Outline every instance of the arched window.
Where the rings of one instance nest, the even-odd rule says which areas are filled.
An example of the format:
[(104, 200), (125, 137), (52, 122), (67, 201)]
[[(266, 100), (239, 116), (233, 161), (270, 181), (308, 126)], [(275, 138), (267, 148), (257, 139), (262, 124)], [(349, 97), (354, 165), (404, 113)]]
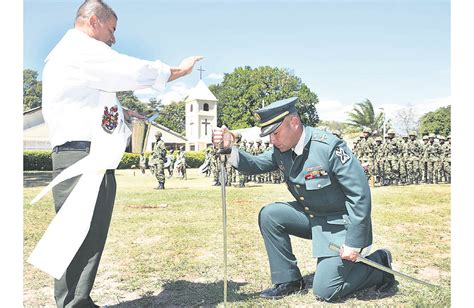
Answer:
[(190, 107), (190, 112), (193, 112), (193, 104), (191, 104)]
[(203, 110), (205, 111), (209, 111), (209, 104), (205, 103), (203, 106)]

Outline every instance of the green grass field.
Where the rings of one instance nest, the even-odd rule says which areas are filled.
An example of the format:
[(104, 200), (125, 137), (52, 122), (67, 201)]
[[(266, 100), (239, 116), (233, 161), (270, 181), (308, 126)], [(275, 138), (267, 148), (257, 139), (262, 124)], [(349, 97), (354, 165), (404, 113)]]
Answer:
[[(223, 238), (221, 196), (220, 187), (211, 187), (211, 179), (198, 174), (196, 169), (189, 169), (187, 180), (171, 179), (166, 181), (166, 191), (155, 190), (156, 180), (148, 172), (144, 175), (134, 170), (118, 170), (116, 174), (118, 189), (112, 221), (107, 242), (91, 297), (99, 304), (118, 307), (191, 306), (223, 306)], [(441, 289), (433, 289), (399, 278), (398, 290), (382, 295), (372, 290), (364, 290), (338, 303), (337, 307), (367, 306), (450, 307), (450, 185), (419, 185), (415, 186), (379, 187), (372, 189), (372, 211), (374, 230), (374, 249), (389, 248), (394, 256), (394, 269), (441, 286)], [(227, 187), (228, 247), (228, 303), (233, 306), (335, 306), (315, 300), (311, 290), (306, 294), (295, 294), (278, 301), (261, 300), (258, 293), (271, 285), (266, 252), (259, 232), (257, 218), (262, 206), (276, 200), (288, 201), (293, 199), (284, 185), (250, 183), (247, 188)], [(25, 262), (27, 258), (47, 227), (54, 214), (51, 193), (33, 207), (28, 203), (50, 180), (50, 173), (24, 172), (24, 307), (54, 307), (52, 278)], [(302, 273), (309, 283), (316, 267), (311, 251), (311, 242), (293, 237), (292, 244)]]

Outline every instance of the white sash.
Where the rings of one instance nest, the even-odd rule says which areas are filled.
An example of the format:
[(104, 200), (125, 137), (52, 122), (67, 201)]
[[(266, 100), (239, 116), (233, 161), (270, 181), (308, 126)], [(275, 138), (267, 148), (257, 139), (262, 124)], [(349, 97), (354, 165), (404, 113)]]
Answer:
[[(116, 98), (114, 93), (101, 92), (96, 114), (97, 127), (95, 127), (91, 143), (90, 154), (64, 170), (32, 200), (31, 204), (36, 203), (56, 185), (65, 180), (83, 174), (78, 182), (50, 224), (28, 259), (29, 263), (57, 279), (61, 278), (67, 268), (83, 242), (89, 230), (100, 186), (106, 169), (116, 169), (119, 164), (131, 133), (124, 121), (123, 111)], [(118, 109), (118, 123), (112, 133), (106, 132), (101, 125), (105, 107), (109, 110), (115, 105)]]

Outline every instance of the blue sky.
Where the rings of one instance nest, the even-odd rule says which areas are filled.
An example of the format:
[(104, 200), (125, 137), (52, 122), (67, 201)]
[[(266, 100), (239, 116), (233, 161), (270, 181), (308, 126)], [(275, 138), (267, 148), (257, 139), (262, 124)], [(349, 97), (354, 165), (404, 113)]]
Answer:
[[(428, 111), (450, 104), (450, 2), (438, 0), (426, 1), (260, 1), (139, 1), (109, 0), (108, 4), (115, 10), (119, 18), (116, 34), (117, 43), (113, 48), (122, 53), (149, 60), (159, 59), (171, 65), (176, 65), (187, 55), (202, 54), (206, 58), (199, 63), (204, 67), (203, 80), (208, 85), (222, 81), (223, 74), (232, 72), (235, 67), (247, 65), (254, 67), (266, 65), (288, 68), (318, 95), (321, 103), (317, 107), (322, 120), (344, 120), (354, 104), (370, 98), (376, 108), (383, 107), (389, 118), (402, 108), (413, 107), (419, 116)], [(42, 72), (44, 58), (67, 30), (72, 27), (76, 9), (83, 1), (25, 0), (24, 5), (24, 67)], [(195, 71), (192, 75), (170, 83), (165, 93), (137, 92), (140, 99), (155, 95), (166, 101), (180, 98), (199, 81), (199, 72)]]

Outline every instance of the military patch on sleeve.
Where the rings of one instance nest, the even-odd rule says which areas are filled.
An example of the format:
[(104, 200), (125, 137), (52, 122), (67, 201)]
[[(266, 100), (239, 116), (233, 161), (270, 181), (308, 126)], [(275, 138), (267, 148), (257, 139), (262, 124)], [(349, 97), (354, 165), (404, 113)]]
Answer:
[(335, 152), (335, 153), (338, 157), (343, 165), (350, 160), (351, 157), (344, 151), (345, 150), (339, 147), (336, 147)]

